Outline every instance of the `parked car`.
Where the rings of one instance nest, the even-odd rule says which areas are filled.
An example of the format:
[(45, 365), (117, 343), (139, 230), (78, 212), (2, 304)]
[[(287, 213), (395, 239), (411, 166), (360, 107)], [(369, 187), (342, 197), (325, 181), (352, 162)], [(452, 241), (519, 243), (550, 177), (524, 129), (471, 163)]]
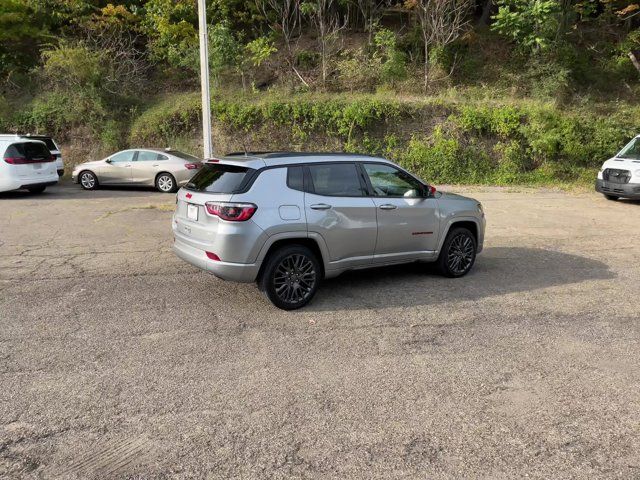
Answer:
[(366, 156), (342, 154), (262, 153), (234, 155), (209, 161), (178, 193), (176, 209), (173, 218), (174, 252), (182, 259), (225, 280), (255, 282), (273, 304), (287, 310), (302, 307), (312, 299), (322, 279), (333, 277), (347, 270), (418, 261), (435, 262), (443, 274), (450, 277), (460, 277), (468, 273), (483, 245), (485, 222), (482, 206), (477, 200), (438, 191), (388, 160)]
[(59, 148), (53, 139), (49, 136), (41, 135), (36, 135), (29, 134), (22, 136), (25, 138), (43, 141), (53, 156), (54, 155), (57, 158), (55, 159), (57, 172), (60, 177), (64, 175), (64, 163), (61, 152)]
[(75, 167), (72, 174), (73, 181), (80, 184), (86, 190), (96, 189), (100, 185), (131, 185), (154, 186), (160, 191), (166, 193), (175, 192), (181, 186), (187, 183), (194, 174), (202, 165), (201, 159), (177, 150), (167, 149), (131, 149), (118, 152), (102, 160), (86, 162)]
[(610, 200), (617, 200), (622, 197), (636, 199), (640, 198), (640, 135), (633, 139), (618, 153), (612, 158), (604, 162), (598, 174), (595, 187), (598, 192), (603, 193), (606, 198)]
[(0, 192), (25, 189), (33, 193), (42, 193), (48, 186), (56, 184), (58, 180), (55, 164), (55, 158), (50, 152), (44, 142), (38, 140), (26, 139), (16, 135), (0, 135), (0, 154), (3, 158), (0, 162)]

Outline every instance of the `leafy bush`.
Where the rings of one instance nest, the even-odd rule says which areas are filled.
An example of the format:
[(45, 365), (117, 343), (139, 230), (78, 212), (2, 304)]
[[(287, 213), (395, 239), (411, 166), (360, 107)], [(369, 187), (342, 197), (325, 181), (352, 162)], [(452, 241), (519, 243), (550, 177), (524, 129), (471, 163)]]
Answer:
[(380, 65), (380, 78), (383, 83), (393, 84), (406, 78), (407, 74), (406, 63), (406, 55), (398, 47), (398, 42), (397, 35), (389, 29), (380, 29), (375, 33), (374, 40), (374, 44), (376, 51), (374, 58), (378, 58)]
[(499, 8), (491, 28), (513, 40), (519, 48), (525, 51), (533, 51), (537, 52), (549, 48), (553, 42), (559, 27), (558, 17), (560, 10), (560, 6), (557, 0), (498, 0)]

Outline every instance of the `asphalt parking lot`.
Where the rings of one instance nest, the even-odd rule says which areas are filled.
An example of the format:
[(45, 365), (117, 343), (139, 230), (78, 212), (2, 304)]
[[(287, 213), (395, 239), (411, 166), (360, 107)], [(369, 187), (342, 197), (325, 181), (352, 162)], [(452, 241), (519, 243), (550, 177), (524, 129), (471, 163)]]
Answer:
[(609, 202), (597, 194), (530, 190), (454, 189), (482, 200), (488, 219), (486, 246), (471, 274), (460, 280), (445, 279), (414, 265), (344, 275), (324, 284), (312, 304), (298, 312), (281, 312), (264, 300), (253, 285), (227, 284), (180, 261), (170, 252), (173, 197), (146, 190), (105, 190), (86, 192), (66, 183), (38, 197), (22, 193), (0, 194), (0, 478), (287, 478), (520, 478), (640, 478), (640, 202)]

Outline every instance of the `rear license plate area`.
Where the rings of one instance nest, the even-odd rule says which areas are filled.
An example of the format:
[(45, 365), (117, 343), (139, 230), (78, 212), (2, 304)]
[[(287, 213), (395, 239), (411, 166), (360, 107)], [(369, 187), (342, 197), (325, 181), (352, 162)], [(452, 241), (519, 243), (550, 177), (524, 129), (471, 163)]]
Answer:
[(193, 204), (187, 204), (187, 218), (190, 220), (194, 221), (198, 221), (198, 206)]

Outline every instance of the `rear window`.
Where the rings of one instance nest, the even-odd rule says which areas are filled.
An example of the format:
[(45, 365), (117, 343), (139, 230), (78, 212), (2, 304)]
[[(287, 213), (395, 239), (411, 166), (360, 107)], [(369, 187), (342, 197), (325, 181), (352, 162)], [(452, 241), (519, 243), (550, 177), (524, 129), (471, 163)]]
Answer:
[(232, 194), (239, 191), (254, 170), (248, 168), (232, 165), (205, 163), (201, 169), (192, 178), (186, 186), (187, 189), (200, 192)]
[(50, 152), (42, 143), (27, 142), (23, 143), (16, 143), (9, 146), (5, 153), (5, 158), (26, 158), (31, 160), (36, 159), (45, 159), (51, 156)]
[(200, 162), (203, 161), (199, 158), (189, 154), (180, 151), (174, 150), (170, 151), (167, 152), (172, 155), (181, 158), (190, 162)]

